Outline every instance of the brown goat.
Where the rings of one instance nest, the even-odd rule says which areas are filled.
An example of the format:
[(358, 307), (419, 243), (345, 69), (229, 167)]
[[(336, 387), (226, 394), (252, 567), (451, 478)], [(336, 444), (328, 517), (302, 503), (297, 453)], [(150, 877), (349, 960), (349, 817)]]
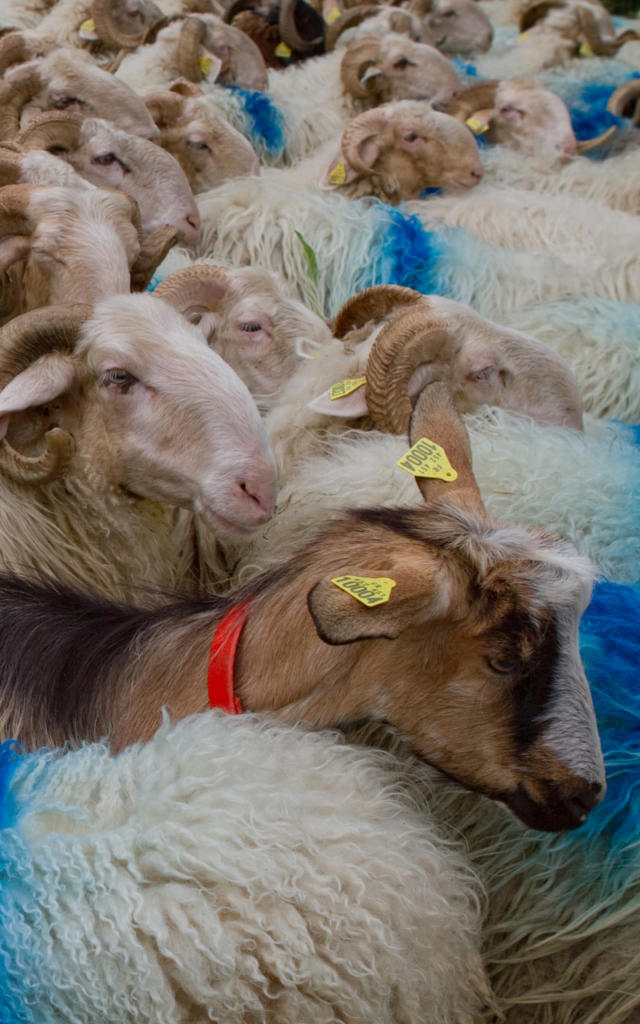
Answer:
[[(233, 599), (212, 598), (149, 611), (122, 608), (58, 589), (46, 591), (24, 581), (0, 580), (0, 691), (4, 713), (2, 731), (30, 747), (95, 739), (108, 733), (115, 748), (150, 737), (160, 723), (163, 705), (177, 718), (207, 709), (207, 671), (213, 632), (230, 641), (227, 612), (244, 604), (247, 617), (239, 640), (235, 668), (235, 694), (246, 711), (269, 711), (285, 722), (301, 722), (320, 729), (371, 719), (386, 720), (408, 738), (418, 755), (463, 785), (504, 802), (529, 826), (550, 830), (579, 826), (604, 794), (604, 773), (592, 705), (577, 646), (578, 619), (589, 598), (590, 570), (566, 543), (549, 535), (488, 523), (472, 470), (467, 436), (445, 385), (435, 381), (421, 393), (412, 417), (411, 439), (414, 443), (425, 435), (444, 447), (458, 479), (421, 479), (420, 488), (431, 503), (423, 510), (363, 509), (333, 523), (293, 561), (254, 582)], [(344, 574), (391, 578), (395, 583), (387, 602), (368, 608), (333, 583)]]

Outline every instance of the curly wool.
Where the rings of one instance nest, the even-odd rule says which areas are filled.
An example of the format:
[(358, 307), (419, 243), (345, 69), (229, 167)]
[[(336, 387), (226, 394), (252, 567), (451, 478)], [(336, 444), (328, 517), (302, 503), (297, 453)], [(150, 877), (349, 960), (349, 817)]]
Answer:
[(478, 950), (481, 901), (479, 886), (455, 842), (442, 840), (428, 818), (416, 809), (406, 774), (388, 754), (349, 747), (336, 736), (273, 725), (254, 715), (232, 719), (214, 711), (162, 727), (149, 744), (133, 746), (114, 758), (102, 743), (67, 754), (41, 752), (9, 762), (0, 861), (0, 1019), (15, 1024), (175, 1024), (207, 1018), (231, 1024), (283, 1023), (469, 1024), (478, 1020), (486, 990)]

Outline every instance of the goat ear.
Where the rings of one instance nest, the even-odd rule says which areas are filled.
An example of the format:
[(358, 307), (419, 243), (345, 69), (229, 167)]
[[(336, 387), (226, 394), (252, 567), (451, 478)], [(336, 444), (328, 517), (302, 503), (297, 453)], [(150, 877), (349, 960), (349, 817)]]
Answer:
[(0, 393), (0, 439), (6, 435), (11, 413), (37, 407), (51, 401), (68, 391), (75, 378), (75, 367), (72, 359), (68, 355), (52, 354), (38, 360), (11, 380)]
[(351, 419), (368, 415), (368, 408), (366, 398), (366, 390), (363, 386), (339, 399), (331, 399), (330, 390), (324, 392), (309, 402), (307, 406), (310, 410), (335, 417)]
[[(442, 570), (434, 563), (431, 572), (422, 558), (420, 566), (394, 564), (386, 573), (356, 570), (321, 579), (308, 594), (308, 607), (318, 634), (325, 643), (336, 645), (377, 638), (393, 639), (412, 625), (446, 613), (452, 590), (444, 581)], [(366, 582), (372, 578), (390, 581), (385, 588), (389, 599), (374, 606), (368, 606), (356, 598), (353, 593), (367, 594), (371, 592), (371, 585)], [(364, 582), (346, 585), (353, 587), (353, 592), (346, 592), (332, 581), (337, 578), (343, 580), (347, 578)]]

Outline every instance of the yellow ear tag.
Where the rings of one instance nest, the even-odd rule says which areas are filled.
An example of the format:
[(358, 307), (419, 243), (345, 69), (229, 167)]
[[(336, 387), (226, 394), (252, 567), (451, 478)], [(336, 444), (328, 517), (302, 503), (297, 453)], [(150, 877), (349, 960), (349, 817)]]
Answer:
[(274, 51), (275, 56), (281, 58), (287, 59), (292, 56), (292, 51), (289, 47), (285, 42), (280, 42), (276, 47)]
[(344, 575), (330, 580), (334, 585), (368, 607), (374, 607), (389, 601), (392, 589), (397, 585), (395, 581), (387, 577), (378, 577), (372, 578), (349, 575)]
[(475, 135), (482, 134), (489, 130), (489, 124), (480, 121), (474, 117), (471, 117), (466, 120), (466, 124)]
[(78, 30), (80, 38), (88, 39), (92, 41), (96, 39), (95, 24), (93, 19), (88, 19), (81, 23)]
[(213, 59), (209, 57), (205, 56), (200, 56), (198, 59), (198, 64), (203, 75), (207, 76), (213, 65)]
[(579, 49), (579, 55), (585, 57), (593, 57), (594, 55), (593, 51), (588, 42), (583, 42)]
[(452, 482), (456, 480), (458, 475), (451, 465), (443, 448), (436, 443), (422, 437), (417, 443), (413, 445), (396, 464), (416, 477), (441, 479), (446, 482)]
[(341, 15), (340, 10), (335, 5), (328, 14), (326, 18), (327, 24), (331, 24), (338, 19)]
[(516, 40), (516, 44), (518, 44), (525, 40), (530, 34), (531, 30), (532, 29), (530, 29), (526, 31), (517, 36)]
[(337, 164), (335, 168), (331, 172), (328, 177), (328, 183), (332, 185), (340, 185), (345, 183), (346, 179), (346, 168), (343, 162)]
[(346, 396), (363, 386), (367, 381), (366, 377), (362, 377), (342, 380), (331, 386), (330, 391), (330, 400), (338, 399)]

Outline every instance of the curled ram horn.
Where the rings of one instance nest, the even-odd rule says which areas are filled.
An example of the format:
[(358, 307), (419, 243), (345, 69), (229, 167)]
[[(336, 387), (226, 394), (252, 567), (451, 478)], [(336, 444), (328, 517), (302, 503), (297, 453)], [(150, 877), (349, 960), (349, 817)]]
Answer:
[(580, 25), (586, 42), (595, 56), (613, 56), (625, 42), (639, 39), (638, 34), (632, 30), (626, 30), (619, 36), (612, 38), (606, 38), (601, 31), (593, 11), (586, 5), (578, 5), (577, 12)]
[(220, 301), (227, 294), (230, 283), (230, 276), (224, 268), (211, 265), (194, 265), (175, 272), (159, 284), (155, 290), (155, 295), (170, 304), (182, 314), (188, 318), (194, 314), (203, 310), (214, 310)]
[(619, 117), (625, 117), (629, 118), (634, 126), (640, 124), (640, 79), (634, 79), (621, 85), (613, 92), (608, 101), (607, 106), (607, 110), (611, 113)]
[(328, 26), (325, 39), (325, 48), (328, 53), (335, 48), (337, 41), (342, 33), (357, 26), (370, 17), (377, 15), (379, 11), (378, 5), (372, 2), (366, 2), (357, 5), (344, 12), (334, 21)]
[(422, 299), (422, 294), (409, 288), (396, 285), (378, 285), (362, 290), (345, 302), (338, 312), (332, 324), (332, 332), (335, 338), (343, 339), (351, 331), (362, 327), (372, 321), (378, 322), (399, 308), (414, 304)]
[(33, 118), (26, 127), (19, 132), (15, 139), (16, 143), (24, 149), (42, 149), (50, 151), (69, 151), (77, 148), (83, 119), (76, 114), (70, 112), (56, 111), (46, 111)]
[(380, 40), (375, 37), (368, 37), (350, 45), (346, 50), (341, 63), (340, 74), (343, 87), (345, 91), (355, 98), (362, 99), (371, 97), (375, 91), (371, 70), (379, 59), (380, 47)]
[(202, 71), (198, 61), (199, 48), (203, 45), (207, 33), (206, 23), (198, 17), (191, 16), (184, 19), (176, 46), (176, 61), (179, 74), (191, 82), (199, 82), (203, 77)]
[(57, 48), (57, 43), (22, 31), (11, 31), (0, 38), (0, 77), (12, 66), (43, 57), (53, 50)]
[(19, 148), (13, 144), (3, 144), (0, 148), (0, 187), (19, 183), (21, 176), (21, 152)]
[(5, 143), (7, 139), (12, 139), (20, 132), (20, 119), (22, 108), (42, 89), (42, 81), (38, 68), (26, 67), (20, 69), (8, 79), (0, 81), (0, 137)]
[(142, 27), (132, 33), (128, 33), (123, 30), (118, 22), (117, 11), (121, 5), (120, 0), (94, 0), (92, 7), (92, 16), (95, 26), (96, 33), (105, 46), (115, 50), (123, 49), (127, 50), (152, 41), (151, 33), (155, 34), (168, 23), (167, 19), (161, 9), (151, 0), (143, 0), (139, 4), (137, 9), (142, 17)]
[[(324, 31), (323, 21), (319, 14), (304, 0), (280, 0), (279, 29), (282, 40), (293, 50), (304, 53), (323, 45)], [(303, 30), (299, 28), (298, 21), (303, 21)]]
[[(38, 359), (51, 355), (73, 352), (82, 324), (91, 316), (91, 307), (82, 303), (69, 306), (51, 306), (26, 313), (12, 320), (0, 333), (0, 380), (6, 384)], [(54, 478), (65, 468), (74, 453), (75, 443), (72, 436), (58, 426), (45, 433), (45, 449), (37, 456), (27, 456), (16, 450), (4, 437), (0, 445), (0, 466), (3, 472), (12, 479), (23, 484), (43, 484)]]

